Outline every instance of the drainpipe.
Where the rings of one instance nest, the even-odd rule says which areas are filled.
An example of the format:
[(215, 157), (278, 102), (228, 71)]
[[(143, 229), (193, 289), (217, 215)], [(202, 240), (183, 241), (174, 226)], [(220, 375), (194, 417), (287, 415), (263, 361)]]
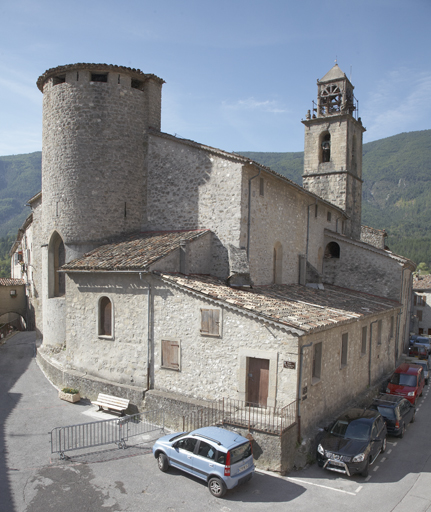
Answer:
[[(148, 282), (147, 295), (147, 380), (146, 391), (150, 389), (151, 381), (151, 368), (150, 359), (152, 344), (152, 289), (151, 284), (152, 283)], [(142, 281), (142, 274), (143, 273), (139, 272), (139, 277)]]
[(369, 386), (371, 389), (371, 365), (372, 361), (371, 357), (372, 353), (372, 326), (373, 324), (378, 322), (378, 320), (376, 320), (370, 323), (369, 347)]
[(311, 343), (301, 346), (300, 353), (300, 360), (299, 379), (297, 395), (297, 404), (298, 402), (297, 410), (298, 432), (298, 443), (302, 442), (301, 441), (301, 411), (300, 407), (301, 401), (302, 379), (303, 359), (303, 349), (312, 346), (313, 342), (309, 342)]
[(249, 179), (248, 190), (248, 214), (247, 235), (247, 260), (249, 261), (250, 240), (250, 236), (251, 214), (251, 181), (257, 177), (261, 174), (261, 170), (259, 169), (259, 173)]

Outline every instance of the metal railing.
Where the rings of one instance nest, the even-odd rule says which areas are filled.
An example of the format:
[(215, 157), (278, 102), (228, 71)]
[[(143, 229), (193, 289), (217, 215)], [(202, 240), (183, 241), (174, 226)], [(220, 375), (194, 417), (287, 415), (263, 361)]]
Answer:
[(158, 430), (164, 433), (164, 411), (154, 410), (114, 419), (105, 420), (61, 427), (54, 428), (50, 433), (51, 449), (51, 453), (59, 453), (61, 459), (66, 459), (65, 452), (75, 450), (100, 446), (108, 444), (117, 444), (119, 448), (126, 448), (126, 442), (129, 438)]
[(187, 415), (183, 416), (183, 431), (190, 431), (201, 427), (213, 425), (231, 425), (272, 434), (276, 434), (280, 435), (296, 423), (296, 400), (282, 408), (276, 407), (262, 406), (238, 400), (224, 398), (216, 402), (210, 402), (207, 406), (194, 411)]

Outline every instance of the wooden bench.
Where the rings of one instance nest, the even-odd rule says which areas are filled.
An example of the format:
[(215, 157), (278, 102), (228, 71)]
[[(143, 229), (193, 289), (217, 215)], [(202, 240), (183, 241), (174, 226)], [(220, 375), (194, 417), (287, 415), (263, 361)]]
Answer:
[(123, 416), (125, 412), (129, 405), (130, 400), (126, 399), (120, 398), (113, 396), (99, 393), (97, 400), (90, 402), (94, 405), (96, 405), (99, 407), (98, 411), (105, 409), (105, 408), (112, 411), (119, 412)]

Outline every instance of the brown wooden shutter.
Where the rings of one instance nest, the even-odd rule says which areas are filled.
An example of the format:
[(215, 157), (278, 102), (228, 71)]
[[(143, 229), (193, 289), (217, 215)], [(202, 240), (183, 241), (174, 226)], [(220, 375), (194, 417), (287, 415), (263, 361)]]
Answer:
[(179, 343), (174, 341), (162, 340), (162, 367), (167, 368), (178, 370), (179, 368)]
[(220, 333), (220, 311), (216, 309), (201, 309), (201, 327), (200, 332), (203, 334), (218, 336)]

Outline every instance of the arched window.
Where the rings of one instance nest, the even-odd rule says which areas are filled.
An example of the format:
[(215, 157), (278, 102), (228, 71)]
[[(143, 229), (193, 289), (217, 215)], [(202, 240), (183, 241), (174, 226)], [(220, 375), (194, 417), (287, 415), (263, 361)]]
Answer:
[(104, 296), (99, 301), (99, 321), (98, 334), (102, 336), (112, 336), (112, 305), (111, 301), (108, 297)]
[(61, 236), (56, 232), (54, 232), (48, 246), (48, 297), (61, 297), (65, 295), (65, 274), (59, 271), (66, 261), (65, 252), (65, 247)]
[(321, 134), (320, 141), (320, 159), (319, 159), (321, 163), (330, 162), (331, 154), (331, 137), (329, 132), (325, 132)]
[(281, 243), (277, 242), (274, 247), (273, 256), (273, 282), (276, 284), (282, 284), (282, 268), (283, 252)]
[(335, 242), (331, 242), (326, 246), (325, 253), (325, 257), (326, 259), (333, 258), (340, 258), (340, 246)]

